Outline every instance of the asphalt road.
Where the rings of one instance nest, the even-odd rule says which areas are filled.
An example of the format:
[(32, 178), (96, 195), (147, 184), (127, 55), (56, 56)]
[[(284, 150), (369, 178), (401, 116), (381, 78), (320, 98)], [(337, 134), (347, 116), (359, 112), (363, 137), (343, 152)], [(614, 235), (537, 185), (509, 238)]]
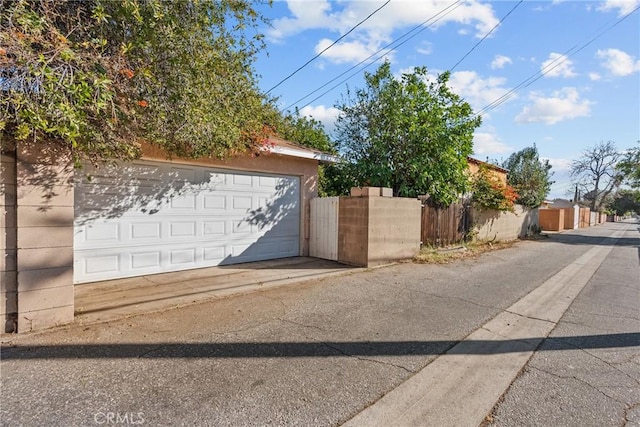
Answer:
[(629, 229), (608, 256), (577, 298), (504, 396), (504, 400), (494, 410), (492, 424), (498, 426), (640, 426), (640, 330), (640, 226)]
[[(606, 224), (599, 227), (556, 235), (545, 240), (520, 242), (513, 247), (449, 265), (405, 264), (183, 307), (179, 309), (94, 325), (74, 325), (46, 333), (4, 337), (0, 365), (0, 422), (5, 425), (236, 425), (338, 425), (348, 420), (417, 373), (443, 353), (571, 263), (624, 224)], [(495, 411), (494, 422), (510, 425), (562, 425), (622, 425), (625, 414), (630, 423), (639, 416), (632, 404), (638, 400), (638, 346), (618, 349), (616, 339), (638, 339), (638, 251), (640, 236), (634, 226), (625, 234), (551, 335), (561, 339), (547, 339)], [(586, 352), (596, 355), (615, 377), (604, 372), (589, 385), (579, 381), (577, 387), (589, 387), (593, 399), (578, 403), (584, 394), (580, 388), (565, 395), (561, 381), (570, 362), (586, 376), (595, 374), (595, 361)], [(545, 408), (536, 419), (521, 408), (540, 406), (545, 399), (557, 402), (552, 415), (565, 418), (544, 418)], [(570, 416), (569, 404), (591, 409), (585, 415), (606, 412), (609, 418), (580, 419)], [(575, 350), (576, 339), (603, 335), (599, 349)], [(562, 344), (580, 353), (544, 350)], [(561, 356), (569, 359), (556, 361), (553, 370), (545, 361)], [(597, 407), (604, 400), (607, 392), (606, 410)], [(586, 329), (593, 314), (594, 329)]]

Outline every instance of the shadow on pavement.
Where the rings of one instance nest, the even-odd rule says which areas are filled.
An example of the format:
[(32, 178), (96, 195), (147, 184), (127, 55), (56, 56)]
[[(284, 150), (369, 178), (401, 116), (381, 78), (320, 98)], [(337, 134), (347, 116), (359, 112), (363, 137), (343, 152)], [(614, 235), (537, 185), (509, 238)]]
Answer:
[[(585, 235), (583, 233), (589, 230), (588, 227), (587, 229), (569, 230), (559, 234), (548, 234), (549, 239), (548, 241), (572, 245), (587, 245), (591, 246), (600, 245), (611, 245), (615, 243), (616, 246), (633, 247), (640, 247), (640, 236), (636, 237), (619, 237), (617, 240), (609, 237)], [(625, 225), (629, 225), (629, 223), (606, 223), (610, 228), (612, 230), (619, 230)], [(638, 231), (640, 232), (640, 227), (638, 227)], [(633, 231), (631, 228), (629, 231)]]
[(204, 343), (98, 344), (49, 345), (16, 347), (4, 347), (1, 356), (1, 360), (74, 359), (97, 359), (142, 358), (154, 359), (173, 358), (287, 358), (353, 356), (387, 356), (440, 355), (451, 349), (447, 354), (466, 355), (483, 355), (509, 353), (535, 350), (544, 340), (551, 341), (557, 345), (540, 347), (539, 351), (565, 350), (569, 348), (594, 349), (607, 348), (618, 348), (640, 346), (640, 333), (621, 333), (617, 334), (591, 335), (547, 338), (535, 337), (512, 340), (417, 341), (347, 342), (272, 342)]

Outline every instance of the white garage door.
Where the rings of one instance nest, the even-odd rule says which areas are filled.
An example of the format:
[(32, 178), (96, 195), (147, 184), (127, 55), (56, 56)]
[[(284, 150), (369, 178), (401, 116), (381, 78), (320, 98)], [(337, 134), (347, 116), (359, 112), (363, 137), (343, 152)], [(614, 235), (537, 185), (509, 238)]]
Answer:
[(90, 165), (75, 173), (74, 283), (87, 282), (228, 264), (286, 257), (299, 255), (300, 220), (300, 183), (298, 177), (273, 175), (224, 170), (170, 163), (144, 162), (94, 169)]

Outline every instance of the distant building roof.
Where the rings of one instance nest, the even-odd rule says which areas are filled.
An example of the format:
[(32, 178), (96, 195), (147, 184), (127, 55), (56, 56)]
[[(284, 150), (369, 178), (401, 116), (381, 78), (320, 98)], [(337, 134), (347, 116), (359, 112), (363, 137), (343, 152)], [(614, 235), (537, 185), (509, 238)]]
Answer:
[(491, 169), (502, 172), (507, 173), (509, 172), (509, 170), (488, 162), (482, 161), (478, 159), (468, 156), (467, 158), (468, 162), (474, 163), (478, 165), (483, 165)]

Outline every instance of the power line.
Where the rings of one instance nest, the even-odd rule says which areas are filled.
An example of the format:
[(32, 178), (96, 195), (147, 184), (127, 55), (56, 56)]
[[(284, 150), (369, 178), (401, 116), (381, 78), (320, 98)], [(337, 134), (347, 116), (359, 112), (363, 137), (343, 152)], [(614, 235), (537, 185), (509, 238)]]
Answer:
[(283, 79), (265, 93), (268, 94), (273, 90), (278, 87), (308, 65), (313, 61), (319, 57), (325, 52), (347, 36), (362, 24), (368, 20), (379, 11), (390, 3), (391, 0), (387, 0), (384, 4), (375, 10), (365, 18), (336, 40), (293, 72)]
[(490, 35), (491, 35), (494, 30), (503, 23), (506, 18), (521, 4), (522, 4), (524, 0), (520, 0), (493, 28), (488, 32), (468, 51), (449, 71), (452, 71), (467, 57)]
[[(392, 42), (384, 46), (369, 56), (358, 63), (304, 96), (283, 109), (285, 111), (306, 99), (324, 88), (341, 77), (358, 67), (383, 51), (385, 52), (338, 83), (312, 100), (306, 103), (302, 108), (310, 104), (350, 79), (361, 71), (377, 61), (387, 54), (401, 46), (422, 32), (462, 5), (465, 0), (458, 0), (444, 8), (439, 12), (402, 35)], [(406, 38), (407, 39), (398, 44), (398, 42)], [(408, 36), (414, 32), (415, 34)]]
[(566, 51), (559, 57), (555, 59), (541, 70), (533, 74), (509, 91), (479, 110), (474, 116), (476, 117), (496, 108), (505, 102), (516, 92), (522, 88), (528, 87), (547, 74), (559, 66), (571, 57), (583, 50), (612, 29), (618, 25), (632, 14), (639, 10), (640, 6), (638, 6), (630, 12), (619, 19), (611, 25), (598, 33), (587, 42), (580, 46), (575, 45)]

